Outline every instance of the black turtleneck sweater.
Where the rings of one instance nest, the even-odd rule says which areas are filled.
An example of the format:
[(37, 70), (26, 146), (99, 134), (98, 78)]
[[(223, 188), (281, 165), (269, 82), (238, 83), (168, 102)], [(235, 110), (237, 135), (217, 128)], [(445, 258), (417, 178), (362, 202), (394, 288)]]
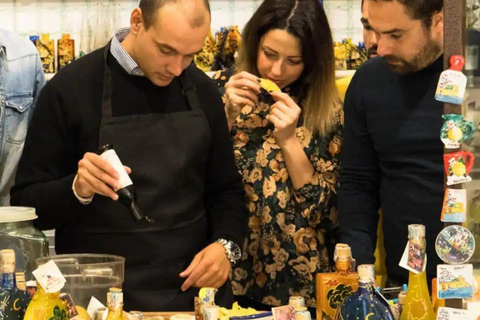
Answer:
[(437, 82), (443, 69), (443, 56), (430, 66), (416, 73), (404, 75), (393, 73), (384, 58), (376, 58), (364, 64), (356, 73), (348, 89), (344, 105), (345, 115), (344, 154), (339, 204), (340, 240), (350, 245), (358, 264), (373, 263), (377, 234), (378, 211), (381, 207), (383, 214), (383, 229), (385, 240), (387, 273), (390, 277), (397, 281), (406, 283), (409, 272), (398, 266), (407, 242), (409, 224), (422, 224), (426, 226), (427, 250), (428, 260), (427, 269), (429, 280), (436, 275), (436, 265), (441, 262), (435, 252), (434, 241), (443, 225), (440, 219), (444, 191), (443, 146), (439, 136), (442, 124), (443, 104), (434, 99)]

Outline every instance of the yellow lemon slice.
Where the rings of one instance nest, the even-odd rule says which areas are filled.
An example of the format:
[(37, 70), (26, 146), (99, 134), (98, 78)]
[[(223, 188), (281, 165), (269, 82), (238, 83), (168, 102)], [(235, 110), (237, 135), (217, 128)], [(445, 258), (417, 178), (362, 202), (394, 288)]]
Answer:
[(459, 162), (458, 162), (453, 165), (452, 170), (453, 174), (457, 176), (463, 176), (466, 172), (466, 170), (465, 165)]
[(448, 131), (448, 138), (453, 141), (459, 141), (462, 139), (463, 135), (463, 134), (462, 130), (456, 127)]
[(275, 83), (270, 80), (266, 79), (260, 79), (260, 86), (268, 92), (273, 91), (281, 91), (281, 90)]

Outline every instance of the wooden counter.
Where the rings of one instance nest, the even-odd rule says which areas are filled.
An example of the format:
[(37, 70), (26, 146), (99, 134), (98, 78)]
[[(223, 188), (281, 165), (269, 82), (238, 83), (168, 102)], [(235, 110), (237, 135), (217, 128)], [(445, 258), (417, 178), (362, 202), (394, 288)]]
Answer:
[(147, 319), (149, 319), (156, 316), (162, 316), (165, 320), (169, 320), (170, 317), (176, 314), (181, 314), (194, 315), (196, 314), (192, 311), (193, 312), (147, 312), (143, 313), (143, 319), (149, 320)]

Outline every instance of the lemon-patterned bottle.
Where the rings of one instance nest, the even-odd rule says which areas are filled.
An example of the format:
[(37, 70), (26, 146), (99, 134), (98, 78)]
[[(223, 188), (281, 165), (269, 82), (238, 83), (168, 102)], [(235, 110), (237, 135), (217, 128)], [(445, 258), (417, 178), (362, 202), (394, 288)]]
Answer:
[(123, 313), (123, 293), (121, 289), (117, 288), (110, 288), (109, 292), (107, 294), (107, 298), (108, 314), (106, 320), (126, 320)]
[[(404, 304), (400, 320), (435, 320), (436, 318), (431, 301), (427, 284), (426, 272), (424, 271), (418, 274), (410, 271), (409, 278), (407, 295)], [(408, 229), (409, 233), (409, 241), (419, 247), (421, 253), (425, 254), (426, 245), (425, 240), (425, 226), (417, 224), (409, 225)], [(425, 261), (425, 256), (421, 259)]]
[(67, 311), (65, 306), (63, 302), (60, 298), (60, 292), (51, 293), (47, 293), (42, 286), (38, 284), (37, 292), (35, 294), (27, 309), (24, 320), (67, 320)]

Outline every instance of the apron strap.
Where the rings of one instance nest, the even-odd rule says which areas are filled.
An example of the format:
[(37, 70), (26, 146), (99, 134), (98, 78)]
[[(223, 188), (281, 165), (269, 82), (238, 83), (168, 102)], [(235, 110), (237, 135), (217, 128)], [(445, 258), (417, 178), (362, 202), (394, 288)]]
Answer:
[(102, 101), (102, 113), (101, 126), (104, 125), (112, 119), (112, 80), (110, 67), (108, 65), (108, 57), (110, 50), (111, 44), (111, 40), (107, 45), (104, 50), (104, 71)]
[(192, 110), (201, 110), (201, 107), (200, 102), (196, 93), (196, 88), (195, 86), (188, 75), (186, 70), (179, 76), (179, 80), (182, 88), (182, 93), (185, 95), (186, 99)]
[[(104, 50), (104, 71), (102, 103), (102, 116), (101, 125), (104, 125), (109, 122), (112, 118), (112, 80), (110, 67), (108, 65), (108, 57), (110, 50), (111, 44), (111, 40), (107, 45)], [(185, 71), (179, 76), (180, 84), (182, 88), (182, 92), (185, 96), (192, 110), (201, 110), (200, 102), (197, 95), (195, 86)]]

